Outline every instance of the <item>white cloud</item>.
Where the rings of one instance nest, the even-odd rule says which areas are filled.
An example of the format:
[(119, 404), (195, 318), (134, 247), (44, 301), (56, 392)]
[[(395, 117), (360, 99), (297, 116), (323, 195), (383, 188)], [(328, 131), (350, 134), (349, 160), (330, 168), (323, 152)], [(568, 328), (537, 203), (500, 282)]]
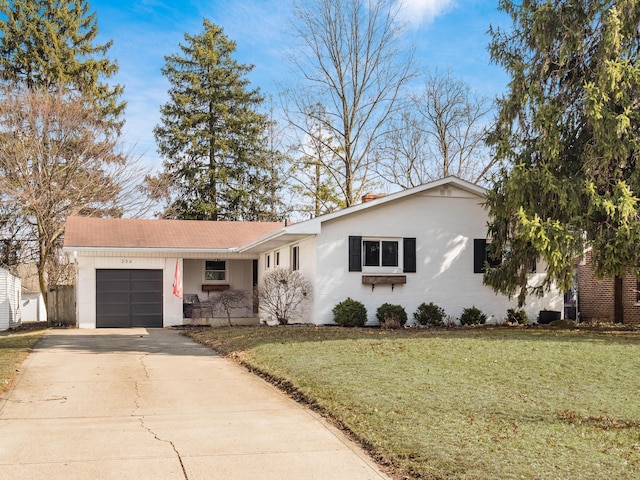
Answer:
[(400, 18), (415, 28), (425, 23), (430, 23), (438, 16), (449, 10), (455, 6), (455, 0), (398, 0), (401, 9), (400, 14)]

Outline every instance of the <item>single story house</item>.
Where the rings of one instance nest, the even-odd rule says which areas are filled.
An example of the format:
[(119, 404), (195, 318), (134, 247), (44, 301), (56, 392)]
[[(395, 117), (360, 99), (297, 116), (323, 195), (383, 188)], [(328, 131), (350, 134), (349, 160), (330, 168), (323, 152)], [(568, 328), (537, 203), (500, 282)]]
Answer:
[(4, 268), (0, 268), (0, 332), (11, 328), (15, 328), (21, 325), (21, 280), (12, 274)]
[[(458, 318), (465, 307), (476, 306), (496, 322), (505, 318), (507, 309), (516, 306), (516, 301), (496, 293), (482, 282), (486, 250), (487, 214), (482, 205), (486, 189), (455, 177), (446, 178), (386, 196), (378, 196), (352, 207), (294, 224), (258, 222), (219, 222), (86, 218), (68, 218), (64, 248), (77, 264), (77, 311), (80, 328), (142, 326), (166, 326), (190, 323), (182, 299), (172, 293), (181, 281), (184, 300), (197, 296), (200, 301), (227, 289), (253, 290), (269, 269), (284, 268), (299, 271), (312, 285), (309, 307), (297, 321), (318, 324), (332, 324), (332, 307), (349, 297), (362, 302), (367, 307), (369, 324), (376, 324), (375, 310), (384, 303), (402, 304), (410, 318), (420, 303), (434, 302), (453, 318)], [(535, 321), (540, 310), (563, 311), (563, 295), (555, 289), (540, 298), (531, 298), (526, 307), (529, 318)], [(234, 312), (234, 323), (259, 323), (257, 306), (249, 301), (245, 308)], [(532, 283), (542, 281), (545, 265), (530, 274)], [(262, 313), (261, 321), (271, 321)]]

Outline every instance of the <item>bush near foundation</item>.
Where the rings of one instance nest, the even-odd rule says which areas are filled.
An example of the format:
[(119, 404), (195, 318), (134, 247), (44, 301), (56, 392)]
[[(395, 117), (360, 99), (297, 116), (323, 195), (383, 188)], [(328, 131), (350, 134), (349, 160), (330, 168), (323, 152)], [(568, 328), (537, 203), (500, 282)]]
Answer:
[(432, 302), (428, 303), (430, 304), (422, 303), (413, 314), (415, 321), (419, 324), (424, 326), (437, 327), (442, 326), (445, 315), (445, 310)]
[(333, 309), (333, 319), (336, 324), (346, 327), (360, 327), (364, 326), (367, 320), (367, 311), (365, 306), (360, 302), (349, 298), (337, 304)]
[(506, 319), (508, 323), (515, 324), (521, 324), (526, 325), (528, 322), (528, 317), (525, 311), (521, 309), (517, 310), (513, 308), (507, 309), (507, 315)]
[(474, 306), (463, 309), (460, 319), (461, 325), (473, 325), (484, 324), (487, 319), (487, 315), (482, 312), (481, 310)]
[(407, 315), (405, 309), (400, 305), (385, 303), (377, 309), (376, 317), (378, 320), (381, 328), (385, 328), (389, 329), (396, 328), (401, 328), (407, 323)]

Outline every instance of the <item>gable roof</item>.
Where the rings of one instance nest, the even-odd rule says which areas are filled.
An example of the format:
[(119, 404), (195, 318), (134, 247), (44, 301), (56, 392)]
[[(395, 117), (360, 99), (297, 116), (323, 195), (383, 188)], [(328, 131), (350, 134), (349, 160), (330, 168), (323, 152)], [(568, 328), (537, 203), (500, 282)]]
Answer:
[(68, 217), (66, 224), (64, 239), (64, 247), (68, 249), (75, 248), (144, 249), (151, 248), (160, 249), (219, 250), (235, 249), (284, 226), (283, 222), (247, 222), (137, 219), (81, 217)]
[(267, 251), (288, 243), (294, 242), (309, 235), (320, 234), (321, 226), (324, 222), (359, 212), (392, 202), (414, 195), (448, 186), (453, 186), (469, 193), (476, 195), (483, 199), (487, 191), (485, 188), (454, 176), (449, 176), (444, 178), (384, 196), (379, 196), (371, 200), (308, 220), (290, 225), (277, 230), (272, 231), (244, 246), (239, 250), (243, 252)]
[(264, 252), (321, 232), (321, 223), (402, 199), (409, 196), (448, 186), (453, 186), (483, 199), (486, 192), (485, 188), (452, 176), (442, 179), (381, 197), (305, 221), (287, 226), (281, 222), (225, 222), (182, 220), (119, 219), (113, 218), (71, 217), (67, 219), (64, 241), (64, 249), (146, 249), (222, 251), (230, 252), (253, 253)]

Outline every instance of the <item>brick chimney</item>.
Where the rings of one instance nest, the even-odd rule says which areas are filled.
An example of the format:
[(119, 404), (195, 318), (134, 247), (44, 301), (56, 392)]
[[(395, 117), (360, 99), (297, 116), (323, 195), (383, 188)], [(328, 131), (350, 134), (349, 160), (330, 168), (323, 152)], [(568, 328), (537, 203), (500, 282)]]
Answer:
[(362, 203), (365, 203), (378, 198), (384, 197), (387, 194), (380, 194), (368, 193), (364, 195), (363, 195), (361, 199)]

